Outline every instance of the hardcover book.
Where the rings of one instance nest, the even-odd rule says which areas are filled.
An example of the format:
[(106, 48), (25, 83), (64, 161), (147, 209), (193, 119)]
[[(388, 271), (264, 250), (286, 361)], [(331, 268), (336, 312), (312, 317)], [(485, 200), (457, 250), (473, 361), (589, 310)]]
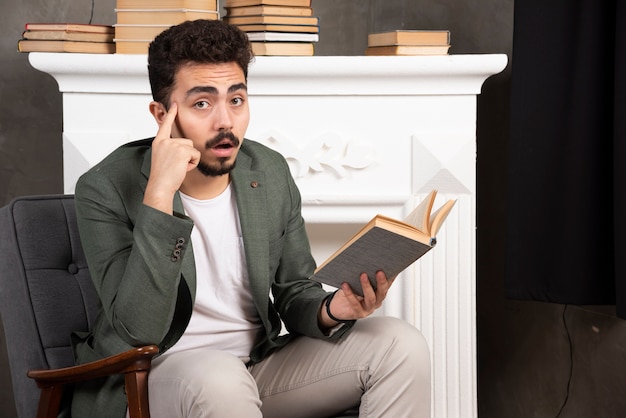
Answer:
[(227, 8), (227, 16), (231, 17), (234, 16), (243, 16), (266, 15), (275, 15), (298, 16), (313, 16), (312, 8), (308, 7), (292, 7), (284, 6), (262, 5), (255, 5), (257, 6), (231, 7)]
[(447, 30), (398, 30), (394, 31), (368, 34), (368, 46), (408, 45), (450, 45), (450, 32)]
[(218, 11), (186, 9), (115, 9), (117, 20), (117, 24), (128, 24), (137, 25), (141, 24), (150, 25), (175, 25), (187, 20), (204, 19), (215, 20), (219, 19)]
[(117, 0), (116, 4), (116, 8), (121, 9), (186, 9), (209, 10), (217, 11), (217, 0)]
[(265, 15), (257, 15), (255, 16), (247, 16), (225, 17), (224, 20), (231, 24), (235, 25), (258, 24), (275, 24), (298, 25), (318, 25), (319, 22), (318, 17), (308, 16), (287, 16)]
[(149, 45), (152, 41), (151, 40), (131, 39), (115, 39), (116, 51), (117, 54), (148, 54)]
[(372, 56), (395, 55), (447, 55), (450, 47), (450, 45), (422, 45), (418, 46), (408, 45), (397, 45), (395, 46), (384, 46), (370, 47), (366, 48), (365, 55)]
[(319, 26), (313, 25), (282, 25), (260, 24), (253, 24), (251, 25), (238, 25), (238, 28), (245, 32), (273, 32), (296, 33), (319, 33)]
[(76, 23), (25, 23), (25, 31), (31, 31), (40, 30), (53, 31), (81, 32), (104, 33), (113, 33), (114, 31), (112, 26), (108, 25), (86, 24)]
[(25, 30), (22, 35), (22, 39), (39, 40), (65, 40), (72, 41), (95, 42), (113, 42), (114, 35), (111, 33), (84, 32), (57, 30)]
[(108, 54), (115, 53), (115, 43), (111, 42), (93, 42), (75, 41), (53, 40), (30, 40), (25, 39), (18, 41), (18, 52), (54, 52)]
[(313, 43), (301, 42), (250, 42), (254, 54), (260, 56), (264, 55), (273, 56), (310, 56), (314, 55), (314, 47)]
[(172, 25), (141, 25), (119, 24), (115, 24), (115, 41), (124, 40), (152, 40), (159, 34)]
[(433, 213), (432, 211), (437, 192), (433, 190), (409, 215), (405, 220), (401, 221), (378, 214), (357, 233), (316, 269), (310, 279), (339, 288), (343, 282), (349, 283), (355, 293), (362, 295), (360, 280), (361, 273), (366, 272), (372, 285), (376, 286), (375, 273), (380, 270), (384, 271), (388, 279), (392, 279), (432, 249), (436, 244), (436, 236), (445, 220), (455, 204), (456, 200), (449, 200)]
[(311, 0), (226, 0), (224, 5), (226, 8), (233, 7), (264, 5), (289, 6), (311, 7)]

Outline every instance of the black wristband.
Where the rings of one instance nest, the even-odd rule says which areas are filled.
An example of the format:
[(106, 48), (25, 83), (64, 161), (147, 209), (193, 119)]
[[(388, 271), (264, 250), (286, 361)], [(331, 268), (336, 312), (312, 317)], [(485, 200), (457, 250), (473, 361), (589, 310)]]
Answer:
[(355, 320), (344, 320), (336, 318), (331, 312), (330, 308), (330, 304), (334, 296), (337, 292), (338, 290), (326, 297), (325, 303), (325, 307), (327, 315), (334, 321), (339, 323), (348, 324), (350, 325), (355, 323), (357, 321)]

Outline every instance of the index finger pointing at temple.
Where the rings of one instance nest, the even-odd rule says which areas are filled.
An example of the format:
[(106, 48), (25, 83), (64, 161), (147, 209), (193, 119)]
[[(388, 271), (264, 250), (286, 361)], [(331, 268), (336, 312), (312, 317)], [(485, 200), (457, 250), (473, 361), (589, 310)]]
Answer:
[(159, 127), (156, 138), (171, 138), (172, 127), (174, 123), (177, 113), (177, 104), (173, 102)]

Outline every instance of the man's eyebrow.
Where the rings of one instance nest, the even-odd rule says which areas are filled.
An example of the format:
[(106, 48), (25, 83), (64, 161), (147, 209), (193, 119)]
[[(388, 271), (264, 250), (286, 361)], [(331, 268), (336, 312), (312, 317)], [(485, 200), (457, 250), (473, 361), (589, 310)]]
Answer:
[[(203, 93), (207, 93), (213, 95), (218, 95), (218, 89), (212, 86), (196, 86), (189, 89), (186, 93), (186, 97), (196, 94)], [(243, 90), (247, 91), (247, 85), (244, 83), (236, 83), (238, 84), (231, 85), (228, 89), (228, 93), (232, 93), (239, 90)]]
[(189, 97), (196, 94), (202, 93), (206, 93), (214, 95), (218, 94), (218, 92), (217, 88), (210, 86), (196, 86), (189, 89), (186, 93), (186, 97)]
[(229, 87), (228, 92), (231, 93), (235, 92), (239, 90), (243, 90), (247, 91), (247, 85), (244, 83), (238, 83)]

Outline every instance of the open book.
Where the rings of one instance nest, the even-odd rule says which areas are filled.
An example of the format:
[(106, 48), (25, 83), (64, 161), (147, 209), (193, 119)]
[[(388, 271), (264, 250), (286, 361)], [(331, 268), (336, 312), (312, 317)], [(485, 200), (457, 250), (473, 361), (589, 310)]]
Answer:
[(362, 295), (362, 289), (359, 277), (362, 272), (367, 273), (371, 283), (376, 286), (375, 275), (378, 270), (384, 271), (388, 279), (393, 278), (434, 247), (436, 243), (436, 235), (457, 200), (449, 200), (434, 212), (432, 211), (437, 191), (433, 190), (407, 217), (403, 222), (381, 215), (377, 215), (321, 265), (316, 270), (310, 279), (336, 287), (340, 287), (343, 282), (349, 283), (355, 293)]

